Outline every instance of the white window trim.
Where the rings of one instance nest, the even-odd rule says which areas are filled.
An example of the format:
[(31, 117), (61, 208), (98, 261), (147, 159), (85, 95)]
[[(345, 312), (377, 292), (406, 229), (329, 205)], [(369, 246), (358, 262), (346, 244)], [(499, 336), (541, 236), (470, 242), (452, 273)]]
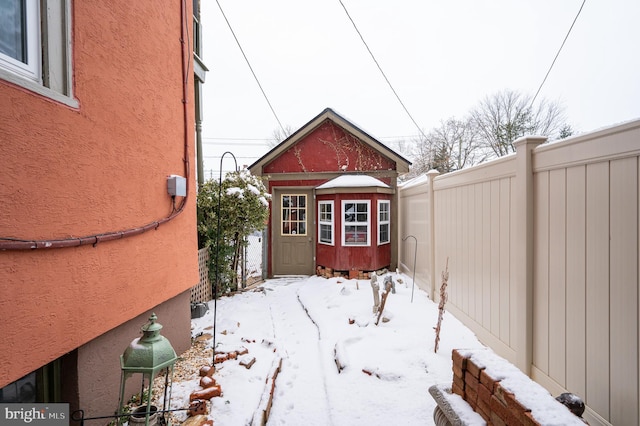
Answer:
[(11, 83), (74, 108), (80, 105), (73, 95), (72, 47), (71, 43), (72, 33), (72, 19), (71, 0), (29, 0), (28, 3), (34, 2), (41, 4), (38, 18), (39, 28), (41, 28), (39, 47), (39, 76), (37, 81), (0, 64), (0, 79), (5, 80)]
[[(342, 246), (351, 247), (366, 247), (371, 246), (371, 200), (342, 200), (341, 208), (342, 226), (342, 232), (341, 238)], [(346, 226), (360, 226), (365, 225), (365, 222), (351, 222), (347, 225), (345, 218), (346, 211), (345, 210), (345, 204), (350, 203), (367, 204), (367, 220), (366, 224), (367, 228), (367, 243), (346, 243)]]
[[(318, 243), (321, 244), (335, 246), (335, 208), (333, 199), (328, 201), (318, 201)], [(320, 205), (331, 205), (331, 221), (321, 221), (321, 212)], [(321, 240), (321, 225), (329, 225), (331, 228), (331, 242), (325, 242)]]
[[(378, 200), (377, 205), (378, 203), (377, 215), (378, 213), (378, 245), (390, 244), (391, 239), (391, 229), (390, 225), (391, 213), (390, 208), (391, 210), (391, 204), (389, 200)], [(389, 234), (388, 236), (389, 240), (382, 242), (381, 239), (381, 225), (385, 225), (384, 224), (388, 225)], [(388, 212), (389, 218), (387, 221), (382, 221), (380, 218), (381, 209), (380, 207), (384, 204), (388, 205), (387, 214)]]

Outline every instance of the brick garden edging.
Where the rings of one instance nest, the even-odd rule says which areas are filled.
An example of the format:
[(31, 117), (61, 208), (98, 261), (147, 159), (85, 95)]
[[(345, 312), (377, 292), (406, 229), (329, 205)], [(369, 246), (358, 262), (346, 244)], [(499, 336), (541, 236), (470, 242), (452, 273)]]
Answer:
[[(453, 379), (450, 392), (461, 397), (475, 413), (479, 414), (488, 425), (505, 426), (516, 426), (579, 425), (584, 426), (585, 422), (582, 418), (575, 415), (564, 405), (556, 400), (549, 392), (514, 366), (491, 351), (486, 349), (462, 350), (457, 349), (452, 352), (453, 368)], [(429, 392), (442, 394), (442, 390), (435, 388)], [(446, 407), (450, 412), (452, 407)]]
[(251, 422), (251, 426), (265, 426), (267, 423), (271, 409), (275, 388), (275, 382), (282, 367), (282, 359), (279, 355), (273, 363), (265, 383), (265, 389), (262, 395), (258, 408), (254, 414)]

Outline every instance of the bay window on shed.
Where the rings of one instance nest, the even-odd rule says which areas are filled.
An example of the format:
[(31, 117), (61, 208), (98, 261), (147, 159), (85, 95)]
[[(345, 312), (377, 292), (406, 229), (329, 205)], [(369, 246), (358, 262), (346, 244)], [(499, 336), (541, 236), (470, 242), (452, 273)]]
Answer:
[(316, 271), (330, 271), (342, 273), (354, 271), (375, 271), (395, 265), (395, 243), (397, 236), (392, 221), (395, 213), (391, 211), (394, 201), (394, 189), (380, 179), (369, 175), (345, 173), (320, 185), (315, 188), (317, 230), (316, 231), (317, 238), (315, 247), (316, 261)]
[(342, 244), (346, 246), (370, 246), (370, 200), (362, 200), (354, 201), (346, 200), (342, 202), (343, 225), (342, 228)]
[(386, 244), (390, 242), (390, 200), (378, 200), (378, 245)]
[(334, 201), (319, 201), (318, 206), (318, 228), (319, 242), (323, 244), (334, 245)]

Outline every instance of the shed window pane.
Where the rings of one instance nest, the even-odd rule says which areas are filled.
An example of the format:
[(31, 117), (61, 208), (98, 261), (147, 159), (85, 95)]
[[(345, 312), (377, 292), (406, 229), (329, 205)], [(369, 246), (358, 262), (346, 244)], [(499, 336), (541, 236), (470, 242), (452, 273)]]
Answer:
[(384, 200), (380, 200), (378, 203), (378, 244), (384, 244), (390, 242), (390, 201)]
[(370, 245), (370, 214), (369, 216), (370, 201), (343, 201), (343, 244), (346, 246), (358, 246), (356, 245), (366, 246)]
[(320, 243), (334, 245), (333, 235), (334, 235), (333, 229), (334, 225), (333, 206), (333, 201), (320, 201), (318, 204), (318, 219), (319, 229), (318, 227), (319, 241)]

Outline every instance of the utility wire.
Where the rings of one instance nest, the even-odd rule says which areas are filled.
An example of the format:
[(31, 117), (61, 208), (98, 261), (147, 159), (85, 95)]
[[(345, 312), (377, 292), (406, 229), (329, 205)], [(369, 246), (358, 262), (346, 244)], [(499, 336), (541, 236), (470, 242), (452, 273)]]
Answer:
[(389, 80), (379, 64), (358, 28), (355, 23), (348, 11), (342, 0), (338, 0), (352, 24), (355, 30), (358, 34), (360, 38), (382, 75), (395, 96), (410, 119), (416, 127), (421, 135), (426, 139), (427, 139), (424, 133), (412, 116), (403, 102)]
[(216, 2), (239, 48), (246, 62), (266, 101), (281, 129), (283, 133), (286, 133), (284, 128), (279, 119), (261, 84), (249, 61), (247, 56), (244, 51), (237, 37), (218, 0)]
[(530, 109), (533, 104), (541, 90), (554, 65), (568, 38), (587, 0), (583, 0), (583, 1), (565, 37), (548, 70), (544, 78), (530, 104)]
[[(203, 137), (203, 143), (210, 144), (219, 144), (224, 145), (226, 141), (262, 141), (266, 142), (273, 141), (273, 138), (260, 138), (226, 137)], [(376, 139), (393, 139), (393, 140), (414, 138), (421, 135), (399, 135), (397, 136), (376, 136)], [(262, 145), (264, 144), (258, 143), (250, 145)]]
[(202, 142), (213, 143), (223, 143), (221, 142), (216, 142), (219, 141), (240, 140), (243, 141), (268, 141), (273, 139), (271, 138), (253, 138), (245, 137), (247, 138), (239, 137), (204, 137)]

